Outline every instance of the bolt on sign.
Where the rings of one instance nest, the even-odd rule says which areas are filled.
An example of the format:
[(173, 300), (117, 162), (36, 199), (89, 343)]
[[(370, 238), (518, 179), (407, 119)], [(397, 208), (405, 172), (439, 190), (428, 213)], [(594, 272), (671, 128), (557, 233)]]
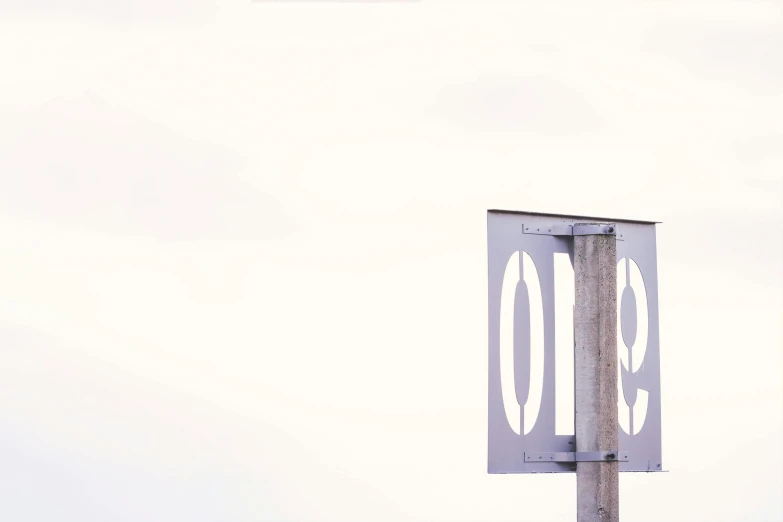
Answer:
[(619, 471), (662, 471), (659, 332), (655, 222), (495, 210), (488, 210), (488, 318), (489, 322), (488, 437), (488, 473), (575, 472), (574, 395), (574, 342), (573, 319), (575, 288), (573, 261), (574, 250), (573, 237), (582, 223), (608, 223), (607, 231), (616, 235), (617, 266), (618, 444)]

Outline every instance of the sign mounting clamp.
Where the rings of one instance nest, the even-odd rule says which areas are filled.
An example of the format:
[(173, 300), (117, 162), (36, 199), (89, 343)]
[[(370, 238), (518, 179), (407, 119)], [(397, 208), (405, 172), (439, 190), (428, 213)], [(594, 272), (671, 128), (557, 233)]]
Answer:
[(525, 462), (533, 463), (536, 462), (558, 462), (562, 463), (575, 462), (609, 462), (613, 461), (624, 462), (629, 462), (629, 452), (625, 451), (595, 451), (591, 452), (524, 452)]
[(609, 223), (611, 224), (584, 224), (539, 226), (541, 225), (523, 225), (523, 234), (530, 234), (539, 235), (562, 236), (604, 235), (615, 235), (618, 240), (622, 240), (623, 235), (618, 233), (617, 224)]

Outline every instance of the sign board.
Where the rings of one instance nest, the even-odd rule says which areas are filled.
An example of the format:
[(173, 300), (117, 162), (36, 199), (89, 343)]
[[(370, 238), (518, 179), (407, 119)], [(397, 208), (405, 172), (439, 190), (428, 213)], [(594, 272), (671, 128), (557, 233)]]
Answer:
[[(613, 223), (616, 227), (617, 250), (618, 420), (619, 450), (623, 456), (619, 471), (662, 471), (659, 334), (655, 222), (492, 210), (488, 214), (488, 302), (489, 306), (488, 473), (575, 472), (574, 462), (546, 462), (546, 455), (575, 451), (574, 422), (574, 347), (573, 324), (574, 288), (572, 226), (579, 223)], [(543, 456), (542, 460), (532, 461), (531, 455)]]

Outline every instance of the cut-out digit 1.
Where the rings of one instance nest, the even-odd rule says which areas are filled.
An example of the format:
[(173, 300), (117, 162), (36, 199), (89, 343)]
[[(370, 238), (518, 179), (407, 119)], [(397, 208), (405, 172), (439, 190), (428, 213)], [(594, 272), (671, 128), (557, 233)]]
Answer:
[(555, 424), (556, 435), (574, 435), (574, 340), (573, 319), (575, 295), (574, 269), (568, 253), (554, 253), (555, 346), (555, 397), (556, 401)]

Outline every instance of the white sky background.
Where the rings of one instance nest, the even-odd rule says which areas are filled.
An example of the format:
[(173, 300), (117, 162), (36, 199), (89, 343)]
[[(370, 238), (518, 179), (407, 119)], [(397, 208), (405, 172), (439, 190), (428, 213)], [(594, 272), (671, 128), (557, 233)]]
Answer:
[(440, 521), (567, 520), (575, 518), (575, 476), (486, 475), (486, 208), (504, 208), (658, 220), (663, 402), (664, 474), (623, 474), (620, 483), (623, 520), (783, 521), (783, 242), (783, 10), (778, 2), (592, 3), (585, 7), (540, 7), (543, 2), (269, 3), (168, 0), (111, 2), (6, 0), (0, 8), (0, 457), (0, 519), (11, 521)]

